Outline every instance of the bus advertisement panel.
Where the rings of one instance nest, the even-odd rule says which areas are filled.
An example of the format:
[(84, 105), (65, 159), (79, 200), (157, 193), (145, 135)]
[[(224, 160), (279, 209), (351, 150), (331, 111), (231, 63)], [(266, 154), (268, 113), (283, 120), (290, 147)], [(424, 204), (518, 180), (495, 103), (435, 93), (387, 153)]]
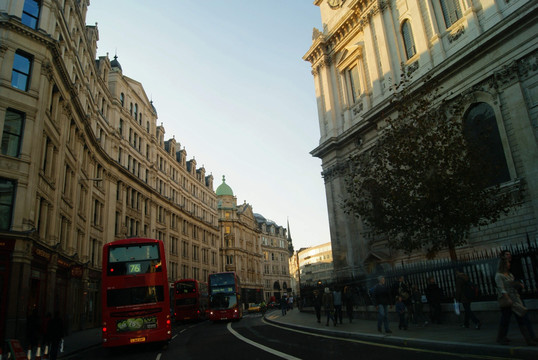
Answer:
[(174, 316), (176, 321), (201, 320), (206, 318), (206, 313), (208, 309), (208, 284), (194, 279), (182, 279), (174, 282), (174, 296), (173, 300)]
[(209, 291), (209, 317), (211, 321), (226, 320), (238, 320), (242, 318), (243, 314), (243, 309), (241, 305), (241, 290), (239, 277), (233, 272), (225, 272), (221, 273), (210, 274), (208, 279)]
[(159, 240), (139, 238), (132, 238), (111, 242), (103, 246), (102, 291), (102, 314), (103, 326), (102, 330), (103, 346), (110, 347), (149, 342), (169, 342), (171, 337), (170, 298), (167, 276), (165, 255), (163, 242)]

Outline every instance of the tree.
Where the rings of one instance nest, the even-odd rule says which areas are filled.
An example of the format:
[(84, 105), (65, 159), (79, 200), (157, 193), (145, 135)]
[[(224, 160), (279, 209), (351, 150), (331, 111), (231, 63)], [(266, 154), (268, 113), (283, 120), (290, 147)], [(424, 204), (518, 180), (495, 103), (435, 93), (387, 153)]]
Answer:
[(467, 242), (467, 235), (472, 227), (481, 226), (497, 221), (502, 215), (518, 204), (521, 193), (509, 191), (497, 181), (501, 168), (492, 164), (484, 155), (489, 149), (484, 148), (491, 145), (485, 140), (491, 135), (491, 129), (482, 128), (478, 131), (470, 132), (464, 126), (458, 99), (450, 101), (443, 100), (438, 86), (427, 79), (416, 91), (411, 91), (410, 78), (404, 74), (401, 83), (393, 87), (392, 115), (385, 119), (386, 126), (380, 131), (379, 137), (371, 148), (350, 158), (350, 170), (345, 179), (348, 196), (343, 202), (345, 212), (357, 215), (376, 232), (387, 237), (389, 247), (409, 253), (415, 250), (426, 249), (428, 258), (433, 258), (440, 250), (448, 249), (453, 260), (457, 259), (455, 248)]

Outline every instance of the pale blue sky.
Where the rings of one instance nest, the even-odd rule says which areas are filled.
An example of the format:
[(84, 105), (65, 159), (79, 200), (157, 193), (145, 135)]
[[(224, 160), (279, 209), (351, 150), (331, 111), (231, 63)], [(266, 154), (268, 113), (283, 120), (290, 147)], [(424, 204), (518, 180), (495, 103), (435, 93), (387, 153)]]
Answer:
[(221, 183), (224, 174), (239, 203), (247, 201), (255, 211), (285, 227), (288, 217), (295, 249), (330, 242), (326, 202), (320, 160), (308, 154), (319, 144), (319, 129), (313, 78), (309, 63), (301, 59), (311, 45), (313, 28), (322, 28), (319, 8), (313, 5), (313, 0), (162, 0), (158, 1), (136, 0), (91, 0), (87, 17), (87, 25), (98, 23), (99, 36), (97, 56), (109, 55), (111, 61), (116, 53), (124, 74), (142, 84), (158, 112), (158, 124), (162, 123), (166, 131), (165, 139), (173, 138), (186, 148), (188, 160), (195, 157), (198, 167), (204, 166), (207, 174), (213, 173), (215, 190)]

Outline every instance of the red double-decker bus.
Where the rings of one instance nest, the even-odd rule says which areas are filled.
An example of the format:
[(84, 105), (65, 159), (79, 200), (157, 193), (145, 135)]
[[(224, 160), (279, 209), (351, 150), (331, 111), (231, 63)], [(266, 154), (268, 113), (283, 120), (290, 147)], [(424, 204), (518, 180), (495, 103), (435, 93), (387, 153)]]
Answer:
[(211, 321), (228, 320), (240, 320), (243, 315), (243, 309), (241, 305), (241, 290), (239, 277), (233, 272), (224, 272), (218, 273), (210, 274), (208, 279), (209, 293), (209, 317)]
[(174, 282), (174, 297), (173, 301), (174, 305), (174, 316), (176, 321), (201, 320), (206, 318), (206, 313), (208, 309), (208, 284), (194, 279), (182, 279)]
[(103, 346), (110, 347), (149, 342), (169, 342), (171, 337), (170, 297), (167, 276), (164, 246), (161, 240), (139, 238), (133, 238), (114, 241), (103, 246), (102, 291), (102, 314), (103, 326), (102, 330)]

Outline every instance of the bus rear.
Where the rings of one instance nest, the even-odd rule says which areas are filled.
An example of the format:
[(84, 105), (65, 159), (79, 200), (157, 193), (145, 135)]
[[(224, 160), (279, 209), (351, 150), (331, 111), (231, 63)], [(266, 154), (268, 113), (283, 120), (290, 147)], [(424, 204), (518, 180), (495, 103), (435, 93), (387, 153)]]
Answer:
[(102, 290), (103, 346), (110, 347), (152, 342), (168, 342), (171, 338), (170, 301), (163, 243), (157, 239), (136, 239), (119, 240), (103, 246)]
[(210, 274), (208, 283), (209, 289), (209, 317), (211, 321), (228, 320), (241, 320), (243, 313), (240, 301), (240, 284), (238, 276), (232, 272), (225, 272), (221, 273)]
[(174, 282), (174, 316), (176, 321), (200, 320), (205, 319), (208, 305), (208, 288), (207, 284), (193, 279), (182, 279)]

